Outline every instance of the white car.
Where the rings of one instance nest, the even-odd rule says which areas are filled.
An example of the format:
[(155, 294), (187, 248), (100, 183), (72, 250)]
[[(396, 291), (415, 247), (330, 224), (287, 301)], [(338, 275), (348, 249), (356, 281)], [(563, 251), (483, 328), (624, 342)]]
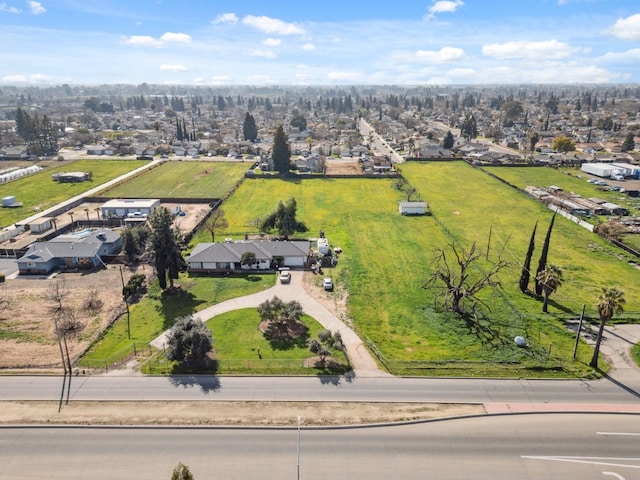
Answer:
[(324, 278), (323, 281), (323, 287), (325, 291), (332, 291), (333, 289), (333, 283), (331, 278)]
[(289, 283), (291, 279), (291, 272), (288, 270), (281, 270), (279, 276), (280, 283)]

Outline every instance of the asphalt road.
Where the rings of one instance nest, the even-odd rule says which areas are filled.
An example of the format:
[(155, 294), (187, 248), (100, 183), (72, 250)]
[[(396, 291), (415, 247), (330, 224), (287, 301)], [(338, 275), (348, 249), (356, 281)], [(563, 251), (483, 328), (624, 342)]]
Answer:
[(583, 405), (596, 404), (630, 405), (640, 409), (640, 388), (607, 379), (595, 381), (567, 380), (487, 379), (410, 378), (384, 377), (236, 377), (190, 376), (157, 377), (149, 376), (72, 376), (70, 385), (60, 376), (0, 376), (0, 401), (33, 400), (60, 400), (62, 394), (71, 400), (122, 401), (166, 400), (287, 401), (344, 401), (474, 403), (490, 403), (494, 402)]
[(40, 428), (0, 427), (0, 477), (23, 480), (53, 478), (100, 480), (118, 478), (152, 479), (169, 478), (174, 467), (181, 462), (189, 467), (195, 478), (254, 479), (408, 479), (429, 479), (556, 480), (637, 479), (640, 473), (640, 423), (635, 415), (547, 414), (543, 415), (489, 416), (414, 424), (367, 428), (333, 429), (305, 428), (303, 419), (299, 438), (297, 429), (199, 428), (99, 428), (91, 427)]

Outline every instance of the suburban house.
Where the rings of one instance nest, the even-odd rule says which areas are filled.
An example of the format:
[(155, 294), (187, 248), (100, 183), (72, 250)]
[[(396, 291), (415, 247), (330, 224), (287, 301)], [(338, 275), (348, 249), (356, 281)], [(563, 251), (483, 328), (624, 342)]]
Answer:
[(160, 199), (112, 199), (101, 206), (101, 213), (103, 218), (110, 218), (145, 217), (151, 214), (156, 207), (160, 206)]
[(103, 264), (102, 257), (118, 253), (122, 246), (121, 238), (118, 233), (108, 229), (88, 229), (74, 233), (61, 235), (51, 240), (42, 242), (34, 242), (17, 262), (20, 275), (45, 275), (59, 268), (83, 268), (90, 269)]
[[(270, 270), (280, 267), (305, 267), (311, 252), (311, 241), (277, 241), (245, 240), (245, 241), (214, 243), (200, 243), (196, 246), (191, 254), (186, 260), (189, 272), (229, 272), (247, 270)], [(246, 252), (253, 252), (257, 263), (250, 265), (241, 265), (242, 256)]]

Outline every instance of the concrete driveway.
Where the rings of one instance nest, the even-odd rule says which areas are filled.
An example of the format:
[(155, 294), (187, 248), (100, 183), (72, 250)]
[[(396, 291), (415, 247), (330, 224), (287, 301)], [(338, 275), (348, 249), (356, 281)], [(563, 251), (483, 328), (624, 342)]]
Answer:
[[(294, 300), (300, 302), (305, 313), (317, 320), (323, 327), (333, 332), (340, 331), (350, 361), (356, 376), (362, 377), (391, 376), (387, 372), (380, 370), (375, 360), (366, 348), (363, 342), (355, 332), (323, 306), (317, 300), (307, 293), (303, 286), (303, 271), (292, 271), (292, 277), (290, 283), (286, 284), (276, 283), (273, 287), (258, 293), (228, 300), (212, 306), (193, 314), (194, 318), (205, 321), (223, 313), (244, 308), (255, 308), (261, 303), (276, 296), (287, 302)], [(166, 343), (168, 330), (149, 343), (155, 347), (161, 350)]]

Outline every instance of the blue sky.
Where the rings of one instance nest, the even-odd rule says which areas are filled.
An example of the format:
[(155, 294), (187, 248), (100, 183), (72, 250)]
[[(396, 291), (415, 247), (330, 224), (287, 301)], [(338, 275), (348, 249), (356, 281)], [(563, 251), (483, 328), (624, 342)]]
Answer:
[(640, 83), (640, 2), (636, 0), (395, 0), (250, 1), (242, 0), (0, 0), (0, 85), (45, 84), (97, 84), (132, 83), (206, 85), (319, 85), (378, 84), (415, 85), (438, 84)]

